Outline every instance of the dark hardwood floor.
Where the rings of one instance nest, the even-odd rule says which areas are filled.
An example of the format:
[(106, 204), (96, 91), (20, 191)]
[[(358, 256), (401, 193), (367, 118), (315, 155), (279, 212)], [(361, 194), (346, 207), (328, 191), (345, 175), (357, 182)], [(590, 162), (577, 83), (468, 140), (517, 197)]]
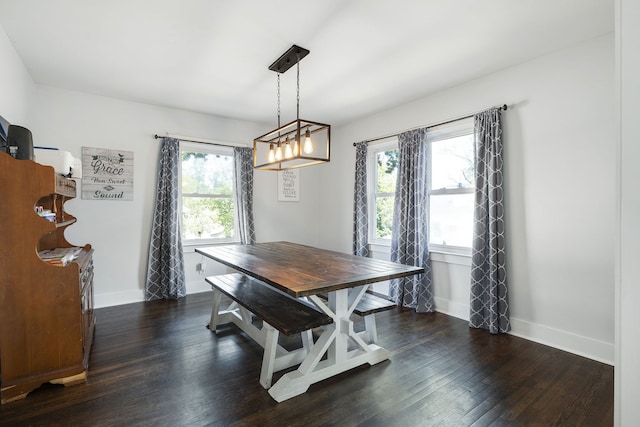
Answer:
[(392, 351), (391, 360), (372, 366), (362, 367), (312, 386), (305, 394), (279, 404), (259, 385), (262, 349), (231, 325), (215, 335), (206, 328), (212, 297), (211, 293), (190, 295), (181, 301), (160, 301), (105, 308), (96, 311), (98, 318), (88, 383), (69, 387), (46, 384), (22, 400), (0, 406), (0, 426), (211, 426), (476, 426), (499, 425), (530, 426), (592, 426), (613, 424), (613, 367), (509, 335), (491, 336), (488, 332), (469, 328), (467, 322), (441, 314), (417, 314), (409, 310), (395, 310), (378, 314), (379, 344)]

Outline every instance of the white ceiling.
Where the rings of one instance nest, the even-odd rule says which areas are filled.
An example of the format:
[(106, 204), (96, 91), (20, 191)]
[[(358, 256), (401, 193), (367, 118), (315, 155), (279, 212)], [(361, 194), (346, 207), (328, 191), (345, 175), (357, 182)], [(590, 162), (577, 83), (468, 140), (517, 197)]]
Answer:
[[(338, 125), (418, 98), (614, 30), (613, 0), (178, 0), (0, 0), (0, 23), (36, 83), (112, 97), (260, 122), (276, 122), (276, 74), (266, 68), (294, 43), (312, 52), (300, 62), (301, 118)], [(295, 119), (295, 67), (282, 75), (282, 123)]]

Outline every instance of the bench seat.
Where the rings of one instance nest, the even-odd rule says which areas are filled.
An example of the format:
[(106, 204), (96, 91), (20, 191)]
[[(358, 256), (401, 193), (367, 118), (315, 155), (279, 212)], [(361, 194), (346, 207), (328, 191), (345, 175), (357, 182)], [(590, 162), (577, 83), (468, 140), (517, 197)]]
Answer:
[(360, 316), (364, 317), (375, 313), (384, 311), (392, 309), (396, 307), (396, 304), (393, 302), (369, 292), (366, 292), (363, 296), (354, 310), (354, 313)]
[(241, 274), (235, 273), (226, 275), (209, 277), (205, 280), (258, 317), (285, 335), (291, 335), (332, 323), (331, 317), (298, 300), (287, 296), (271, 288), (259, 280)]
[[(260, 381), (264, 388), (270, 388), (273, 371), (292, 366), (308, 352), (312, 342), (311, 329), (330, 324), (334, 321), (331, 317), (317, 310), (308, 304), (279, 292), (257, 279), (237, 273), (223, 275), (211, 276), (205, 279), (214, 289), (214, 301), (209, 329), (214, 332), (220, 323), (233, 322), (249, 335), (264, 348), (263, 362)], [(302, 334), (303, 348), (295, 352), (288, 352), (278, 345), (279, 332), (286, 335)], [(234, 304), (225, 310), (220, 310), (221, 294), (225, 294), (241, 307)], [(252, 314), (264, 321), (261, 330), (252, 324)]]

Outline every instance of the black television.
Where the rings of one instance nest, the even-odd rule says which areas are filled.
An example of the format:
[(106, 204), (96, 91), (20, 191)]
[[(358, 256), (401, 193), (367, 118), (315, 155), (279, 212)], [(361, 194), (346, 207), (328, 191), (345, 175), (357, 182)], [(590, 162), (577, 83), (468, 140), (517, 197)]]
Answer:
[(24, 127), (12, 124), (11, 124), (0, 115), (0, 151), (5, 151), (17, 159), (23, 160), (28, 159), (33, 160), (34, 156), (32, 135), (30, 130)]
[(8, 129), (10, 124), (4, 117), (0, 116), (0, 147), (6, 151), (7, 141)]

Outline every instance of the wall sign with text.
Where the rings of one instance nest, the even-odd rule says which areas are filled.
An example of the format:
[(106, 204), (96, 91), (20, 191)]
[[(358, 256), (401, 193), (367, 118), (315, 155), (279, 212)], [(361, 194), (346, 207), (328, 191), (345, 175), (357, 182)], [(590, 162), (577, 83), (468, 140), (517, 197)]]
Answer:
[(82, 199), (101, 200), (133, 200), (133, 152), (129, 151), (82, 147), (82, 169), (83, 173), (82, 182)]
[(299, 201), (299, 169), (282, 170), (278, 172), (278, 201)]

